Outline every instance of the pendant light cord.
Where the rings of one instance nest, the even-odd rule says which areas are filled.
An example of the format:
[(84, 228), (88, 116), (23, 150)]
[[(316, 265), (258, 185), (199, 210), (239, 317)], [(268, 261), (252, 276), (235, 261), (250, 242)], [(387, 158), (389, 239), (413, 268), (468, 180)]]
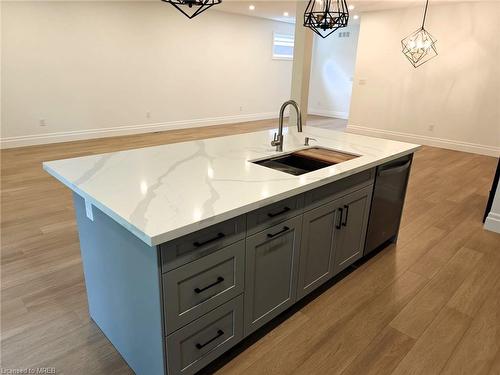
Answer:
[(423, 20), (422, 24), (422, 28), (423, 30), (424, 26), (426, 18), (427, 11), (428, 5), (429, 0), (426, 0), (426, 4), (424, 12)]

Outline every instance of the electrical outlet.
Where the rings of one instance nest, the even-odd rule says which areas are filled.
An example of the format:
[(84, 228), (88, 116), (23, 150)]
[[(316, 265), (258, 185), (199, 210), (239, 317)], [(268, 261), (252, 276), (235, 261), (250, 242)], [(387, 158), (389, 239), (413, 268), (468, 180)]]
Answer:
[(46, 122), (45, 119), (40, 119), (39, 121), (39, 125), (43, 127), (46, 126)]
[(432, 124), (428, 126), (428, 130), (431, 132), (433, 132), (435, 127), (434, 124)]
[(359, 79), (358, 83), (360, 84), (358, 85), (366, 85), (367, 81), (366, 79)]
[(240, 112), (244, 111), (243, 110), (243, 106), (240, 106), (239, 109)]
[(149, 112), (146, 112), (146, 118), (149, 118), (147, 119), (151, 118), (151, 112), (147, 111)]

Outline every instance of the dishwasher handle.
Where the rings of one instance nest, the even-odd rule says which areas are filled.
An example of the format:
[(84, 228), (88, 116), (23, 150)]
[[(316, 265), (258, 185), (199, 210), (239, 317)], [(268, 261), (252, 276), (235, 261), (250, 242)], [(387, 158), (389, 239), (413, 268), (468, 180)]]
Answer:
[(409, 168), (411, 163), (411, 159), (401, 165), (392, 166), (380, 167), (378, 171), (378, 176), (382, 176), (400, 173), (405, 171)]

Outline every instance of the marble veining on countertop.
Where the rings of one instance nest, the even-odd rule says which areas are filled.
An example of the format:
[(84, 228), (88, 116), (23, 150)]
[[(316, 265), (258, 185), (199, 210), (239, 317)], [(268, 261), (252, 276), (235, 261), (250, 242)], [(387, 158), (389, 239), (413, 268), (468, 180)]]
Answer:
[(150, 147), (97, 155), (45, 162), (43, 166), (46, 171), (150, 245), (156, 245), (280, 200), (350, 175), (415, 151), (420, 147), (418, 145), (305, 126), (302, 134), (291, 128), (285, 128), (284, 154), (304, 147), (304, 136), (314, 137), (317, 141), (311, 141), (310, 147), (319, 146), (362, 156), (345, 162), (299, 176), (291, 175), (249, 162), (253, 160), (279, 155), (270, 144), (275, 130), (271, 130)]

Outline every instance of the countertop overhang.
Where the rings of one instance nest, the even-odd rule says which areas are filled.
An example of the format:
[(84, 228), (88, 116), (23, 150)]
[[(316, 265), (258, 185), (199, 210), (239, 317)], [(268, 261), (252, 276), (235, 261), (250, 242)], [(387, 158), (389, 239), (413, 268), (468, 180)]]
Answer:
[[(311, 127), (305, 127), (302, 134), (291, 128), (285, 128), (284, 152), (279, 153), (270, 145), (275, 129), (271, 130), (156, 146), (111, 153), (44, 162), (43, 167), (46, 171), (94, 206), (105, 213), (149, 245), (154, 246), (289, 197), (318, 187), (411, 153), (419, 149), (419, 145), (394, 141)], [(251, 161), (288, 153), (304, 147), (305, 136), (314, 138), (309, 147), (319, 146), (361, 156), (360, 157), (299, 176), (295, 176), (252, 163)]]

